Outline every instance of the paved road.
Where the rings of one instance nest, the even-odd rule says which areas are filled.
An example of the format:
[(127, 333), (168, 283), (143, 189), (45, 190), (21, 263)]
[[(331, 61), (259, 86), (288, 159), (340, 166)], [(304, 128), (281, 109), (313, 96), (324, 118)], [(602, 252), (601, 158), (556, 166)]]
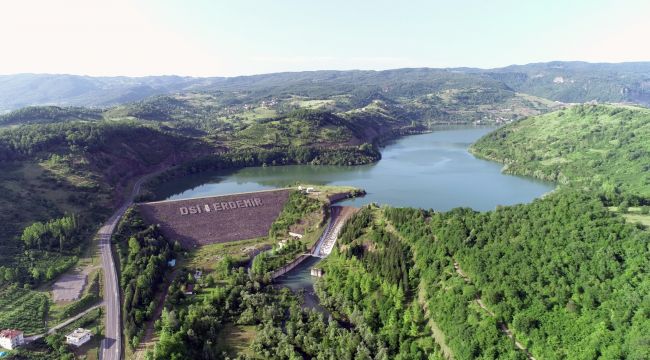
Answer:
[(122, 351), (121, 322), (121, 312), (119, 287), (115, 264), (112, 253), (110, 240), (113, 232), (119, 220), (125, 212), (128, 207), (132, 204), (135, 197), (139, 192), (143, 182), (155, 173), (139, 178), (134, 185), (131, 193), (123, 205), (115, 212), (98, 232), (98, 236), (100, 240), (100, 248), (103, 272), (104, 276), (104, 301), (106, 306), (105, 337), (102, 341), (101, 346), (100, 359), (105, 360), (120, 360)]
[(27, 343), (37, 340), (47, 335), (51, 334), (77, 320), (83, 316), (96, 309), (104, 305), (101, 303), (91, 307), (75, 316), (68, 319), (63, 322), (58, 324), (50, 329), (45, 333), (31, 336), (24, 338)]

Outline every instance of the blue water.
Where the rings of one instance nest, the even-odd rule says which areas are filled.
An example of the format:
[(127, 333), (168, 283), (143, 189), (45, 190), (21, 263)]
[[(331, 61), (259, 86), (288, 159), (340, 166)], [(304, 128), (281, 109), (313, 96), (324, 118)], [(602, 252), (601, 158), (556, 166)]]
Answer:
[(468, 146), (495, 128), (485, 127), (457, 127), (443, 129), (426, 134), (409, 136), (396, 140), (382, 149), (382, 159), (375, 164), (359, 166), (316, 166), (304, 165), (248, 168), (232, 171), (191, 175), (162, 185), (158, 192), (168, 199), (178, 199), (271, 189), (301, 183), (339, 185), (349, 185), (365, 189), (368, 194), (364, 197), (348, 201), (343, 204), (356, 206), (371, 203), (427, 208), (443, 211), (458, 207), (469, 207), (479, 210), (492, 210), (498, 205), (507, 205), (528, 202), (553, 189), (555, 185), (528, 178), (501, 174), (502, 165), (476, 158), (468, 152)]

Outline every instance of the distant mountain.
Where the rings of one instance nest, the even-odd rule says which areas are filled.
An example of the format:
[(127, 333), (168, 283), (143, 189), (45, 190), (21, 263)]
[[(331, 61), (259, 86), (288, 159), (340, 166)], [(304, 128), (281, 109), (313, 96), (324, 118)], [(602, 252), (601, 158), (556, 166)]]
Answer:
[(126, 77), (96, 77), (69, 75), (25, 74), (0, 76), (0, 111), (4, 112), (31, 105), (44, 105), (104, 107), (142, 100), (150, 96), (192, 91), (209, 91), (245, 92), (257, 98), (288, 95), (306, 96), (316, 98), (351, 93), (373, 93), (380, 92), (386, 96), (403, 97), (415, 96), (451, 89), (465, 89), (475, 87), (514, 91), (563, 102), (586, 102), (594, 100), (602, 102), (627, 102), (650, 105), (650, 62), (607, 64), (579, 62), (550, 62), (522, 65), (515, 65), (494, 69), (459, 68), (441, 69), (424, 68), (377, 71), (324, 71), (290, 72), (226, 78), (222, 77), (199, 78), (174, 76)]
[(125, 77), (96, 77), (69, 75), (30, 74), (20, 74), (16, 75), (0, 75), (0, 111), (5, 111), (33, 105), (56, 105), (101, 107), (140, 100), (153, 95), (165, 94), (190, 88), (194, 83), (201, 83), (203, 79), (173, 76), (162, 76), (135, 78)]
[(514, 65), (486, 72), (488, 75), (517, 91), (562, 102), (586, 102), (590, 101), (609, 102), (627, 102), (645, 105), (650, 105), (650, 62), (613, 63), (559, 62), (550, 62), (524, 65)]

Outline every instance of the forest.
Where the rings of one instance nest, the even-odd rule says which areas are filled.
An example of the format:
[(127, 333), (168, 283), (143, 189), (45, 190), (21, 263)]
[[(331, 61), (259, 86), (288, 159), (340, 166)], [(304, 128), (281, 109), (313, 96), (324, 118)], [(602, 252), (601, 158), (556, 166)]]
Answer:
[(73, 215), (57, 219), (53, 219), (46, 223), (36, 222), (24, 229), (20, 239), (25, 243), (25, 248), (29, 249), (48, 250), (57, 250), (61, 252), (69, 250), (74, 246), (78, 244), (80, 235), (80, 227), (77, 216)]
[[(495, 211), (480, 213), (467, 209), (457, 209), (447, 213), (410, 209), (384, 209), (385, 216), (413, 247), (416, 267), (420, 268), (421, 290), (425, 289), (432, 316), (450, 340), (449, 344), (457, 358), (493, 358), (502, 353), (504, 336), (497, 329), (509, 328), (534, 357), (578, 359), (593, 358), (616, 359), (643, 359), (649, 357), (650, 309), (647, 301), (650, 234), (610, 212), (600, 201), (584, 193), (567, 190), (536, 200), (531, 204), (500, 208)], [(489, 311), (480, 309), (482, 303)]]
[(174, 253), (180, 251), (180, 244), (171, 242), (164, 238), (157, 226), (146, 224), (136, 208), (130, 208), (120, 222), (113, 238), (115, 242), (120, 265), (120, 286), (123, 292), (122, 315), (123, 313), (124, 335), (130, 347), (135, 348), (139, 343), (144, 333), (146, 321), (150, 319), (157, 304), (155, 297), (161, 289), (165, 275), (169, 268), (168, 261), (174, 258)]

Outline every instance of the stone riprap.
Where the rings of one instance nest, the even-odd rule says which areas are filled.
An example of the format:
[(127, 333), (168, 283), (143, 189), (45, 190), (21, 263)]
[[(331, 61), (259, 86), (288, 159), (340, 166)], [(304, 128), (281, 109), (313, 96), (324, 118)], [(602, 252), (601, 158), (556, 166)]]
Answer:
[(175, 200), (145, 203), (138, 205), (144, 218), (152, 224), (159, 224), (164, 235), (171, 240), (177, 240), (186, 248), (215, 243), (227, 242), (255, 238), (267, 235), (271, 225), (276, 220), (287, 201), (291, 190), (287, 189), (275, 190), (180, 200)]

